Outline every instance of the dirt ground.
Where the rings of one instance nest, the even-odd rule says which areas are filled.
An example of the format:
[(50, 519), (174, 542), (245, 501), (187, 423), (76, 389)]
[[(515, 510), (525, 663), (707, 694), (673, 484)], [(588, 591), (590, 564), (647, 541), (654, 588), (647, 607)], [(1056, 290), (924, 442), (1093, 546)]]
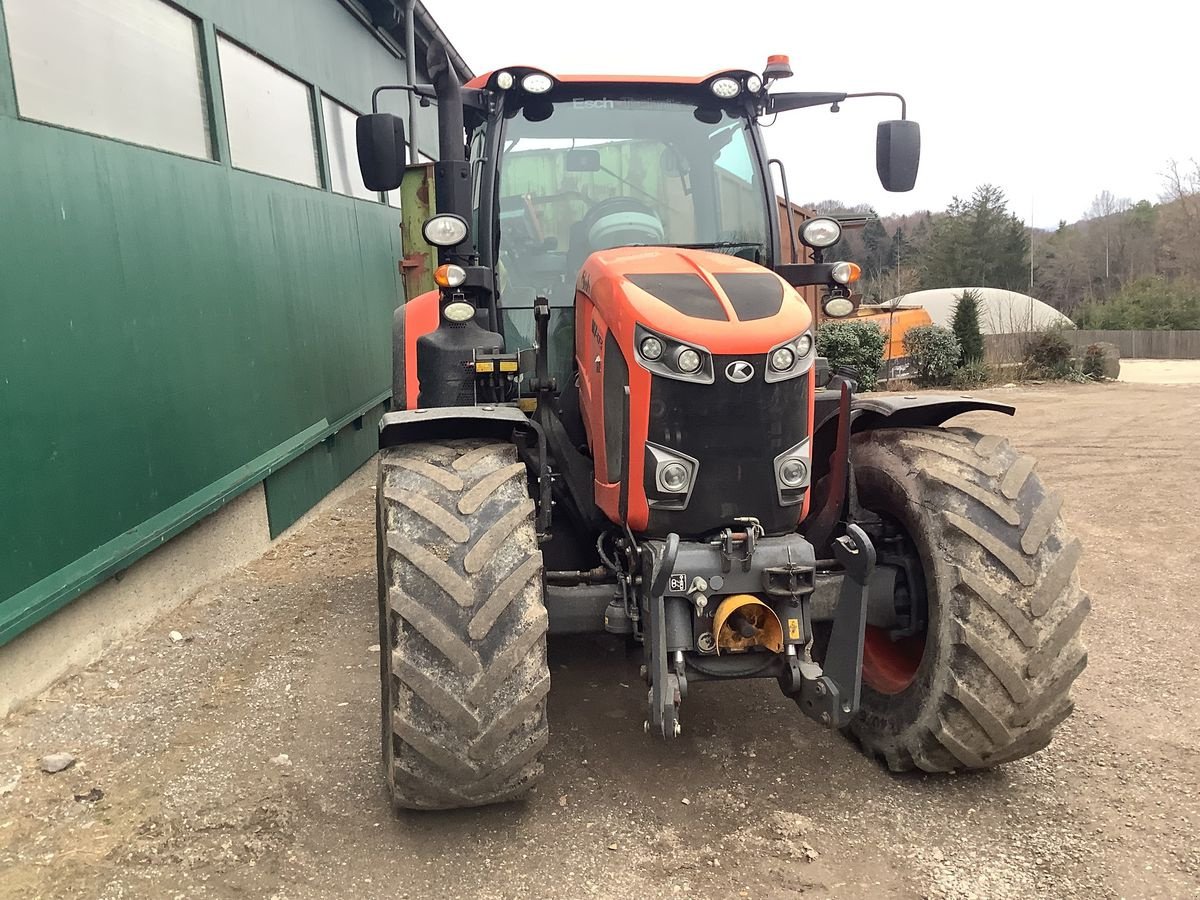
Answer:
[[(1076, 684), (1077, 710), (1045, 752), (990, 773), (894, 777), (800, 714), (770, 683), (697, 685), (684, 705), (684, 736), (670, 745), (642, 734), (645, 692), (621, 644), (602, 638), (552, 640), (551, 745), (544, 782), (526, 803), (478, 811), (396, 816), (388, 810), (380, 777), (371, 484), (318, 518), (259, 562), (220, 583), (5, 722), (0, 737), (0, 897), (536, 898), (631, 897), (1179, 897), (1200, 895), (1200, 627), (1197, 623), (1200, 393), (1187, 386), (1112, 384), (984, 391), (1018, 405), (1016, 419), (974, 414), (975, 428), (1008, 435), (1041, 459), (1039, 471), (1066, 496), (1065, 514), (1087, 549), (1081, 572), (1095, 609), (1086, 627), (1091, 664)], [(55, 776), (39, 772), (38, 758), (57, 750), (76, 754), (77, 764)]]

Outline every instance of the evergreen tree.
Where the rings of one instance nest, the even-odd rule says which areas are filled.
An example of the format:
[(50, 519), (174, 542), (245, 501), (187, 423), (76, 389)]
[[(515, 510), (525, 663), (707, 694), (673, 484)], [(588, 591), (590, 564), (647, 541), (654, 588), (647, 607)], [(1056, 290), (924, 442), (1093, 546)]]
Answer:
[(952, 330), (961, 348), (960, 365), (970, 365), (982, 362), (984, 355), (984, 344), (980, 324), (980, 306), (981, 298), (975, 290), (965, 290), (956, 302), (952, 322)]
[(981, 185), (968, 202), (954, 197), (945, 217), (935, 220), (923, 260), (923, 287), (986, 286), (1022, 291), (1028, 290), (1029, 267), (1029, 236), (1024, 224), (1008, 210), (1003, 191), (991, 185)]
[(877, 278), (890, 267), (890, 259), (892, 252), (891, 239), (879, 218), (873, 218), (867, 222), (862, 231), (865, 267), (869, 277)]

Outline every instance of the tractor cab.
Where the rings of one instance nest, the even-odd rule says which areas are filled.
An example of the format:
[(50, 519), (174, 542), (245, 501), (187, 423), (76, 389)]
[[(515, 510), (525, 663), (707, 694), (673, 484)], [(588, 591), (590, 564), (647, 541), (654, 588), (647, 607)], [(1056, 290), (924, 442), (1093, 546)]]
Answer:
[[(827, 315), (846, 315), (857, 306), (850, 287), (856, 267), (821, 262), (820, 250), (836, 242), (841, 227), (831, 218), (807, 222), (799, 237), (813, 248), (817, 265), (782, 265), (776, 199), (757, 122), (761, 116), (804, 107), (838, 104), (854, 94), (809, 92), (770, 94), (770, 84), (790, 73), (777, 62), (761, 74), (733, 69), (700, 77), (556, 75), (522, 66), (493, 71), (460, 86), (450, 67), (434, 65), (435, 85), (400, 86), (423, 100), (438, 99), (442, 158), (434, 167), (438, 213), (425, 229), (425, 238), (439, 249), (441, 288), (442, 315), (417, 317), (437, 323), (452, 302), (451, 321), (473, 318), (488, 335), (464, 331), (454, 343), (461, 355), (489, 348), (515, 354), (536, 344), (535, 303), (548, 304), (548, 367), (560, 388), (573, 380), (572, 337), (577, 280), (586, 259), (595, 252), (620, 247), (669, 247), (703, 250), (734, 256), (779, 273), (792, 286), (818, 285), (825, 294)], [(404, 128), (396, 116), (376, 112), (359, 120), (360, 165), (367, 185), (384, 190), (396, 187), (403, 169)], [(916, 176), (920, 129), (907, 119), (880, 123), (877, 139), (879, 176), (890, 190), (909, 190)], [(465, 396), (467, 385), (442, 380), (424, 405), (440, 405)], [(487, 387), (476, 399), (504, 400), (529, 389), (528, 380), (514, 388)], [(411, 383), (404, 392), (407, 406), (419, 405)], [(429, 365), (444, 372), (449, 359), (443, 355)], [(438, 303), (439, 297), (416, 297), (419, 304)]]
[[(480, 209), (488, 210), (493, 239), (487, 250), (493, 264), (505, 345), (532, 346), (534, 337), (533, 309), (536, 298), (545, 297), (551, 309), (551, 368), (564, 384), (571, 369), (573, 314), (577, 279), (585, 260), (593, 253), (618, 247), (676, 246), (713, 249), (770, 267), (774, 258), (770, 192), (751, 119), (743, 105), (719, 98), (704, 84), (608, 83), (562, 79), (552, 95), (531, 94), (516, 87), (500, 94), (495, 112), (481, 116), (470, 138), (470, 163), (479, 175), (472, 208), (475, 231), (481, 234)], [(483, 84), (494, 83), (496, 75), (478, 79)]]

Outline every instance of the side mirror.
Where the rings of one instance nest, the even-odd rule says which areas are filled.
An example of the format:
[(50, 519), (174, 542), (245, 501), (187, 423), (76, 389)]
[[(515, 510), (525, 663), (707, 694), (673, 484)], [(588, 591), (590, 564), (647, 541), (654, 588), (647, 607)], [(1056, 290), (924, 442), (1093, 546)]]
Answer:
[(920, 129), (918, 123), (908, 120), (892, 120), (879, 123), (877, 130), (877, 171), (883, 187), (890, 192), (905, 192), (913, 189), (918, 172), (920, 153)]
[(356, 125), (357, 150), (360, 169), (364, 184), (370, 191), (392, 191), (400, 186), (406, 164), (406, 141), (403, 120), (389, 113), (378, 113), (359, 116)]

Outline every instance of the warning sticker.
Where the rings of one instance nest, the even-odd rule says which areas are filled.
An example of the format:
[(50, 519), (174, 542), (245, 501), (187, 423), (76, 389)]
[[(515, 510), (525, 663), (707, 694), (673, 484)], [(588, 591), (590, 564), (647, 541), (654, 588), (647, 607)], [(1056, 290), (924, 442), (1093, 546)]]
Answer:
[(798, 619), (794, 618), (788, 618), (788, 636), (790, 640), (799, 640), (801, 635), (800, 632), (800, 623)]
[(670, 575), (669, 586), (669, 590), (673, 593), (685, 593), (687, 589), (688, 581), (686, 574), (677, 573)]

